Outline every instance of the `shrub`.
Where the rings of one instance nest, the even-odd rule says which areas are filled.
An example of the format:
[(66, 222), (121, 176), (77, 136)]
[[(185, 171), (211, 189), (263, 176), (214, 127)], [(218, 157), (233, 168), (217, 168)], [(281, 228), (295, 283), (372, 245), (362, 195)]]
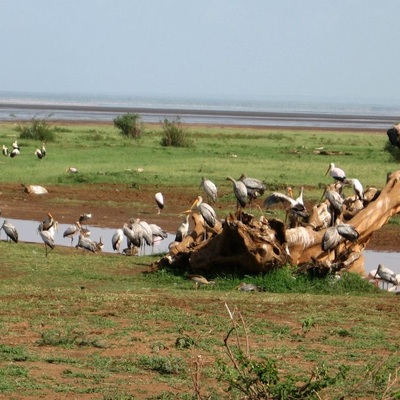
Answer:
[(16, 128), (17, 132), (19, 132), (19, 139), (28, 139), (35, 140), (43, 142), (51, 142), (55, 140), (54, 130), (51, 127), (49, 123), (45, 120), (40, 120), (32, 119), (30, 123), (24, 124), (19, 124)]
[(143, 124), (141, 118), (139, 114), (126, 113), (126, 114), (117, 117), (113, 119), (114, 125), (118, 130), (120, 134), (125, 137), (130, 138), (138, 139), (143, 133)]
[(187, 131), (183, 128), (179, 118), (177, 118), (171, 121), (166, 118), (165, 117), (163, 127), (163, 136), (161, 141), (161, 145), (164, 146), (185, 147), (189, 147), (191, 144), (187, 137)]
[(389, 140), (387, 140), (384, 147), (384, 151), (388, 152), (390, 154), (390, 158), (394, 161), (400, 161), (400, 148), (391, 144)]

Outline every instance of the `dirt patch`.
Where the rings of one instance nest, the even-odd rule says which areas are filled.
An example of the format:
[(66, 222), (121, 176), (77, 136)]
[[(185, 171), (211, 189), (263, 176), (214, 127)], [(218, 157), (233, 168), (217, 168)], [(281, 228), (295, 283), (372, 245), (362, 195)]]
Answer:
[[(26, 193), (21, 185), (8, 183), (2, 185), (0, 196), (2, 217), (7, 218), (42, 221), (49, 211), (61, 223), (74, 223), (82, 213), (89, 212), (94, 216), (89, 225), (113, 228), (119, 228), (128, 220), (133, 217), (138, 217), (150, 223), (154, 223), (171, 233), (175, 232), (182, 219), (179, 214), (190, 207), (194, 199), (192, 193), (179, 192), (172, 189), (162, 189), (165, 201), (165, 207), (160, 214), (157, 214), (157, 208), (154, 198), (155, 191), (154, 187), (142, 187), (138, 189), (131, 188), (126, 185), (103, 184), (97, 185), (67, 186), (45, 186), (49, 194), (41, 195), (35, 195)], [(374, 234), (368, 246), (368, 250), (385, 251), (400, 251), (400, 243), (398, 239), (399, 227), (395, 225), (386, 225)], [(218, 203), (214, 207), (218, 213)], [(263, 205), (261, 200), (259, 206)]]

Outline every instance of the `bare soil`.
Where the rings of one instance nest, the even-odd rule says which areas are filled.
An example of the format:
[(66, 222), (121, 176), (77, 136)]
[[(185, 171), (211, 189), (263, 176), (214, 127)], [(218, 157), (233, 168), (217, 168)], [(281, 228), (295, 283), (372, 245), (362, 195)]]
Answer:
[[(1, 210), (3, 218), (9, 218), (42, 221), (49, 212), (61, 223), (74, 223), (82, 213), (92, 213), (91, 225), (113, 228), (119, 228), (132, 217), (137, 217), (158, 225), (169, 232), (175, 232), (181, 221), (180, 213), (190, 207), (194, 199), (192, 193), (179, 192), (175, 190), (162, 189), (166, 205), (159, 215), (154, 198), (155, 191), (154, 187), (142, 187), (138, 189), (131, 188), (126, 185), (104, 184), (99, 185), (65, 186), (45, 186), (49, 194), (41, 195), (27, 194), (20, 184), (7, 183), (2, 185), (0, 194)], [(388, 224), (374, 234), (368, 246), (368, 250), (385, 251), (400, 251), (400, 242), (398, 238), (400, 227)], [(215, 207), (218, 214), (218, 203)]]

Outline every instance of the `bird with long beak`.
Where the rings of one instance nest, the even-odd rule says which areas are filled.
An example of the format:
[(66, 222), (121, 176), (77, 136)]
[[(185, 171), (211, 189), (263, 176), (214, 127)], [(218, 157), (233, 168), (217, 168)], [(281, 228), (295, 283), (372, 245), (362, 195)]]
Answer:
[(208, 204), (203, 202), (203, 200), (202, 196), (198, 196), (195, 200), (190, 209), (185, 211), (185, 213), (187, 212), (191, 212), (195, 210), (202, 216), (207, 225), (211, 227), (212, 228), (214, 227), (217, 219), (216, 214), (216, 213), (212, 207)]
[(215, 281), (211, 280), (210, 281), (208, 280), (204, 277), (200, 275), (189, 275), (188, 278), (189, 279), (195, 283), (195, 287), (197, 290), (199, 286), (215, 285)]
[(330, 163), (330, 164), (326, 173), (325, 172), (325, 176), (329, 173), (334, 180), (343, 182), (346, 178), (346, 174), (342, 168), (336, 167), (334, 163)]

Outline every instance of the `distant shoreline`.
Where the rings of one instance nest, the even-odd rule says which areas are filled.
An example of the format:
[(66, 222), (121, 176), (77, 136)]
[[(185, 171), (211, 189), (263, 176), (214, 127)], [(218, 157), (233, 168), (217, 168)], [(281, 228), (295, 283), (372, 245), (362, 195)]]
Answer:
[(112, 106), (90, 105), (60, 104), (0, 102), (0, 120), (11, 121), (29, 119), (36, 116), (38, 112), (50, 114), (52, 119), (59, 121), (103, 122), (107, 120), (111, 122), (116, 116), (126, 113), (135, 113), (140, 114), (144, 122), (160, 122), (166, 118), (170, 119), (179, 117), (184, 124), (253, 126), (258, 127), (267, 126), (276, 127), (341, 128), (356, 130), (377, 130), (388, 129), (398, 120), (400, 116), (389, 115), (353, 114), (355, 115), (320, 112), (286, 112), (260, 111), (201, 109), (139, 107), (129, 106)]

